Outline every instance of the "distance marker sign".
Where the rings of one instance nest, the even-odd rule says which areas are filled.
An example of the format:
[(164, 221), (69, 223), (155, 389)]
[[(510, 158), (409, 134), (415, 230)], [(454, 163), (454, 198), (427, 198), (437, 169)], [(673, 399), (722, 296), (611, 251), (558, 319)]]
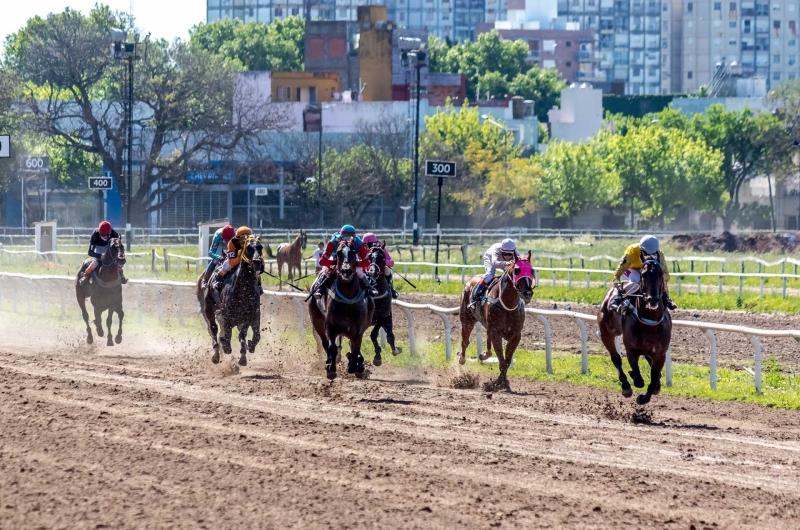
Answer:
[(102, 176), (100, 177), (90, 177), (88, 180), (88, 186), (90, 190), (111, 190), (113, 187), (113, 177), (108, 177)]
[(435, 161), (426, 160), (426, 176), (431, 177), (456, 177), (456, 166), (455, 162)]
[(10, 158), (10, 136), (6, 135), (0, 135), (0, 158)]

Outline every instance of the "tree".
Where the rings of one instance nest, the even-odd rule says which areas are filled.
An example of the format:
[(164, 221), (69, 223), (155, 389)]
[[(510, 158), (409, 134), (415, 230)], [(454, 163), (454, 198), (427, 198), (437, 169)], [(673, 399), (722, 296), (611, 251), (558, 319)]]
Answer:
[(493, 71), (485, 73), (478, 78), (477, 86), (477, 90), (483, 98), (484, 97), (488, 96), (492, 98), (502, 100), (508, 96), (509, 90), (509, 86), (507, 81), (503, 75), (499, 72)]
[(626, 135), (606, 135), (601, 137), (606, 144), (603, 148), (607, 154), (611, 168), (618, 174), (621, 186), (621, 196), (632, 209), (641, 208), (644, 219), (653, 219), (661, 228), (689, 208), (715, 214), (721, 212), (727, 203), (727, 198), (720, 169), (722, 157), (720, 152), (710, 148), (701, 140), (691, 138), (681, 131), (662, 127), (641, 126), (631, 128)]
[[(262, 132), (281, 127), (288, 120), (283, 111), (248, 92), (246, 87), (232, 81), (237, 68), (230, 61), (177, 41), (171, 45), (163, 40), (140, 45), (134, 84), (134, 159), (141, 161), (132, 197), (134, 219), (140, 222), (182, 188), (187, 170), (200, 167), (212, 156), (232, 159), (253, 146)], [(111, 173), (122, 196), (126, 197), (129, 192), (124, 174), (126, 123), (123, 110), (126, 97), (122, 85), (124, 65), (113, 59), (109, 50), (109, 28), (123, 26), (121, 19), (106, 7), (97, 7), (87, 17), (68, 9), (62, 13), (31, 19), (21, 31), (10, 37), (6, 49), (6, 68), (28, 83), (18, 104), (30, 132), (46, 136), (56, 146), (97, 156)]]
[(574, 215), (581, 211), (594, 207), (612, 206), (620, 202), (620, 186), (618, 176), (608, 168), (607, 163), (592, 143), (574, 143), (554, 141), (550, 143), (546, 152), (537, 159), (543, 169), (539, 184), (539, 194), (542, 201), (551, 205), (557, 217), (567, 217), (571, 229)]
[(238, 19), (225, 18), (211, 23), (197, 25), (190, 31), (190, 44), (194, 47), (231, 60), (237, 60), (245, 70), (260, 71), (300, 71), (304, 69), (304, 45), (305, 23), (302, 17), (295, 16), (277, 20), (269, 24), (253, 22), (243, 22)]
[(723, 214), (723, 223), (725, 230), (729, 230), (736, 219), (741, 208), (739, 194), (743, 184), (756, 176), (785, 166), (791, 158), (791, 137), (785, 125), (778, 117), (771, 114), (761, 114), (756, 116), (748, 109), (741, 111), (727, 111), (720, 103), (707, 108), (705, 113), (694, 115), (689, 124), (689, 134), (704, 141), (711, 148), (720, 151), (723, 155), (720, 167), (724, 180), (724, 185), (730, 199)]
[(511, 81), (509, 88), (509, 93), (514, 96), (522, 96), (525, 100), (534, 100), (536, 116), (541, 122), (548, 122), (548, 111), (559, 105), (561, 92), (568, 85), (555, 68), (542, 69), (535, 66), (526, 72), (517, 74)]

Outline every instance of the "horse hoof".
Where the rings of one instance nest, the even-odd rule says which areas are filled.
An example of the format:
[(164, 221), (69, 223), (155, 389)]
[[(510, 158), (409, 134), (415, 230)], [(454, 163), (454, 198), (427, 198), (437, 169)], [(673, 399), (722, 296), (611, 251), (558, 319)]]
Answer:
[(460, 365), (464, 365), (466, 362), (466, 358), (465, 354), (459, 353), (458, 356), (458, 362)]
[(87, 335), (87, 339), (86, 340), (87, 344), (93, 344), (93, 342), (94, 340), (92, 335)]
[(114, 346), (114, 343), (111, 337), (109, 337), (107, 341), (107, 346)]
[(246, 356), (242, 355), (239, 360), (238, 363), (240, 366), (246, 366), (247, 364), (247, 360)]
[(479, 356), (479, 357), (481, 361), (485, 361), (491, 358), (491, 353), (487, 351), (483, 351)]
[(650, 399), (650, 397), (646, 394), (642, 394), (644, 395), (639, 395), (636, 400), (638, 405), (643, 405), (649, 403)]
[(121, 344), (122, 340), (122, 335), (115, 337), (115, 343), (117, 344)]
[(328, 380), (332, 380), (336, 379), (337, 375), (337, 372), (333, 371), (334, 372), (328, 371), (326, 375), (326, 376)]
[(402, 353), (402, 349), (398, 347), (394, 348), (393, 347), (392, 354), (395, 356), (399, 355)]
[(659, 395), (660, 393), (660, 385), (659, 387), (652, 389), (651, 394), (652, 395)]
[(98, 336), (99, 337), (104, 337), (104, 333), (101, 329), (97, 329), (96, 333)]
[(376, 356), (373, 360), (372, 364), (377, 367), (382, 365), (382, 359), (381, 357), (376, 355)]
[(211, 359), (212, 363), (214, 364), (218, 364), (220, 361), (220, 357), (219, 352), (215, 352)]
[(622, 392), (623, 397), (628, 398), (630, 398), (633, 394), (633, 392), (631, 388), (624, 388), (623, 387)]

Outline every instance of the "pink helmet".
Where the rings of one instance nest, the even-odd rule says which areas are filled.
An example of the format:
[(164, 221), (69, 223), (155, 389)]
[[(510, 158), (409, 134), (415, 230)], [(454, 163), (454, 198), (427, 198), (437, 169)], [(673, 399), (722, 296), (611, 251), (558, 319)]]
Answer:
[(378, 243), (378, 240), (375, 234), (371, 232), (365, 233), (362, 240), (364, 244)]

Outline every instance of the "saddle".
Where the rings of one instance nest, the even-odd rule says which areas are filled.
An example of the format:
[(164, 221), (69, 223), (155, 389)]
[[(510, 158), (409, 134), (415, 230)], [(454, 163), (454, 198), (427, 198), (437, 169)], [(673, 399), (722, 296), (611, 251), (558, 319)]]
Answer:
[(489, 294), (491, 290), (500, 280), (503, 276), (495, 276), (487, 285), (485, 290), (482, 295), (477, 301), (475, 308), (477, 310), (481, 309), (489, 299)]

